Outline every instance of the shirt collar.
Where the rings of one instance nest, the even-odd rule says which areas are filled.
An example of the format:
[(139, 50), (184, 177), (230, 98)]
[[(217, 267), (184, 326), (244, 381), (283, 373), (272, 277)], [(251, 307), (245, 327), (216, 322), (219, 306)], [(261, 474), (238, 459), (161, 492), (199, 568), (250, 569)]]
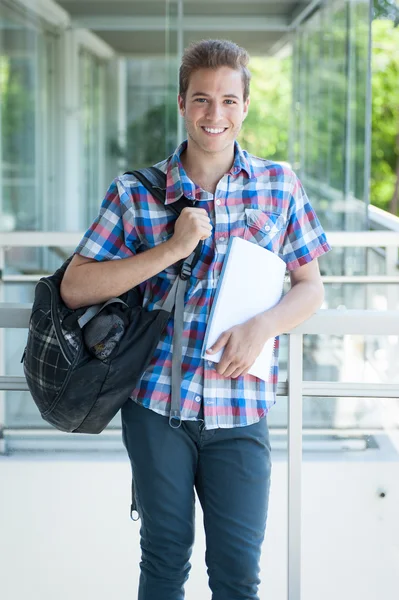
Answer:
[(235, 155), (234, 162), (230, 171), (230, 173), (234, 175), (238, 175), (243, 169), (251, 180), (254, 176), (254, 171), (247, 152), (243, 150), (237, 141), (235, 141)]
[[(200, 190), (188, 176), (181, 162), (181, 155), (187, 147), (187, 140), (185, 140), (175, 151), (169, 160), (166, 173), (166, 197), (165, 204), (170, 204), (180, 199), (183, 195), (189, 199), (196, 200), (200, 200)], [(251, 180), (254, 176), (254, 172), (247, 153), (243, 151), (237, 141), (235, 141), (235, 150), (234, 161), (229, 173), (236, 177), (243, 169)]]

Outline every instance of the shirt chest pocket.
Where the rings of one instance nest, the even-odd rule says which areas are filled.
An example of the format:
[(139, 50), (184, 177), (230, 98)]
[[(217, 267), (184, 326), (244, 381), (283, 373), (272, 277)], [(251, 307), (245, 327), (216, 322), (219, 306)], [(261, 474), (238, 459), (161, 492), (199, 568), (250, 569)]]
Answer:
[(266, 213), (259, 209), (245, 209), (245, 220), (244, 239), (275, 252), (279, 251), (282, 241), (282, 237), (286, 224), (286, 220), (284, 215), (276, 213)]

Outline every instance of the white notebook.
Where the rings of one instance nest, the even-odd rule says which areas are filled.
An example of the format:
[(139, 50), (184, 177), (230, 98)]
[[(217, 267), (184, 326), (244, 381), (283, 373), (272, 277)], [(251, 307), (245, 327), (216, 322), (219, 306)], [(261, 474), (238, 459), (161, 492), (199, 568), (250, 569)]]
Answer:
[[(202, 357), (210, 361), (219, 363), (224, 349), (215, 354), (206, 354), (206, 349), (211, 347), (223, 332), (234, 326), (245, 322), (260, 313), (276, 305), (281, 299), (286, 269), (286, 264), (278, 255), (255, 244), (237, 237), (231, 237), (228, 246), (210, 315), (206, 331), (202, 352)], [(270, 338), (266, 343), (261, 353), (249, 371), (249, 373), (265, 381), (269, 379), (274, 350), (275, 338)]]

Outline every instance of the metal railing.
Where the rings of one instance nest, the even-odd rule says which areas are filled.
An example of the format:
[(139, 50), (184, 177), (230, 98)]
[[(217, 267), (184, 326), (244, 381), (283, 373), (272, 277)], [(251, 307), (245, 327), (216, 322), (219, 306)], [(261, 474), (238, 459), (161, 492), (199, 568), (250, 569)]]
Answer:
[[(303, 428), (302, 424), (303, 396), (326, 397), (399, 398), (399, 384), (380, 384), (303, 381), (303, 336), (307, 334), (348, 335), (381, 335), (386, 336), (399, 335), (399, 311), (320, 310), (312, 317), (290, 332), (288, 346), (288, 370), (287, 381), (278, 383), (278, 395), (288, 396), (288, 585), (287, 600), (301, 600), (301, 516)], [(1, 346), (2, 328), (28, 328), (31, 304), (13, 304), (1, 302), (3, 284), (35, 282), (41, 275), (4, 275), (6, 247), (41, 247), (74, 248), (80, 240), (80, 234), (60, 233), (13, 232), (0, 234), (0, 285), (0, 355), (5, 353)], [(347, 247), (384, 248), (386, 275), (374, 276), (323, 276), (325, 283), (399, 283), (397, 272), (399, 233), (391, 231), (373, 231), (369, 232), (342, 233), (334, 232), (327, 234), (331, 245), (335, 247)], [(24, 377), (6, 376), (2, 373), (0, 360), (0, 390), (28, 390)], [(8, 430), (4, 425), (4, 402), (0, 400), (0, 435), (4, 440)]]
[[(394, 311), (321, 310), (307, 321), (288, 333), (289, 337), (288, 375), (287, 382), (280, 384), (278, 392), (288, 396), (288, 591), (287, 600), (301, 600), (301, 522), (302, 472), (302, 424), (303, 396), (346, 397), (359, 396), (373, 398), (399, 398), (399, 384), (378, 384), (321, 382), (303, 381), (303, 334), (325, 334), (342, 335), (351, 334), (374, 335), (399, 335), (399, 313)], [(0, 303), (0, 328), (26, 328), (29, 320), (30, 306)], [(0, 378), (0, 389), (10, 389), (17, 390), (26, 389), (26, 383), (22, 377), (4, 377)]]
[[(333, 248), (367, 248), (384, 249), (385, 263), (385, 275), (330, 276), (326, 275), (322, 279), (326, 283), (363, 283), (367, 284), (384, 283), (399, 283), (398, 266), (399, 231), (381, 231), (330, 232), (326, 234), (330, 244)], [(14, 231), (8, 233), (0, 232), (0, 295), (2, 283), (33, 283), (47, 273), (24, 274), (6, 274), (6, 250), (10, 248), (50, 248), (59, 254), (62, 248), (74, 249), (78, 244), (81, 238), (81, 233), (61, 232), (22, 232)]]

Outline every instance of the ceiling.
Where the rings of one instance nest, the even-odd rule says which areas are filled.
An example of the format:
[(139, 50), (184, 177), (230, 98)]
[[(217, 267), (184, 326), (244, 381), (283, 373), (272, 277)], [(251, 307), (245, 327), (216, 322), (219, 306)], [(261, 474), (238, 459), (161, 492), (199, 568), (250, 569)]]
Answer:
[(171, 53), (179, 52), (178, 24), (182, 23), (184, 33), (181, 42), (184, 47), (193, 41), (205, 38), (222, 38), (229, 39), (243, 46), (253, 55), (273, 54), (278, 51), (301, 20), (311, 14), (317, 7), (321, 0), (281, 0), (274, 2), (267, 0), (250, 1), (238, 0), (183, 0), (182, 5), (182, 14), (179, 15), (178, 2), (162, 0), (75, 0), (57, 0), (58, 4), (68, 12), (75, 28), (83, 27), (91, 30), (118, 52), (125, 55), (155, 55), (164, 54), (167, 45)]

